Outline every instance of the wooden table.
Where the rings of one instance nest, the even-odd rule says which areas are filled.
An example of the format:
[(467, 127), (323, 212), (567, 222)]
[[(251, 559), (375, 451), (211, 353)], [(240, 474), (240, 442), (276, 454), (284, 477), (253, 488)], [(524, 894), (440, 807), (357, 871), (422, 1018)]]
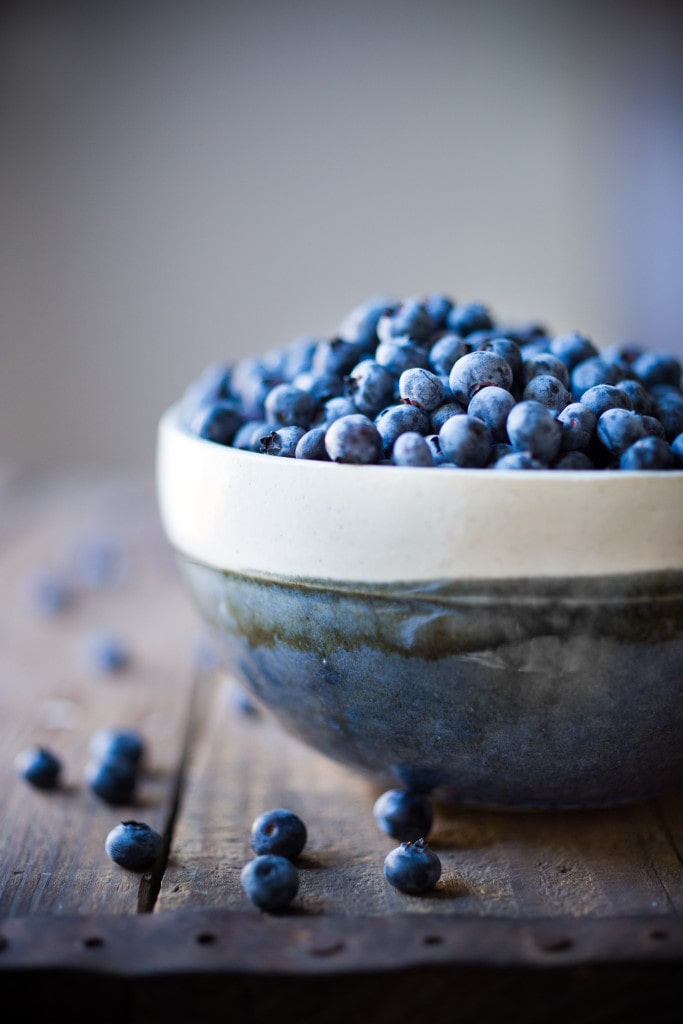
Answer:
[[(396, 843), (380, 832), (373, 818), (374, 785), (286, 735), (262, 708), (249, 715), (240, 701), (241, 689), (218, 666), (208, 637), (184, 589), (159, 525), (152, 479), (103, 480), (5, 471), (0, 478), (0, 979), (5, 998), (17, 996), (15, 1022), (57, 1009), (101, 1021), (261, 1021), (292, 1012), (298, 1021), (400, 1021), (677, 1021), (683, 986), (683, 793), (668, 793), (642, 804), (584, 812), (546, 813), (496, 812), (438, 805), (430, 843), (442, 859), (443, 877), (432, 893), (414, 898), (391, 889), (382, 878), (382, 859)], [(287, 911), (266, 915), (248, 902), (239, 885), (240, 869), (251, 855), (248, 832), (255, 815), (276, 805), (292, 808), (307, 822), (309, 841), (300, 861), (301, 892)], [(135, 725), (145, 734), (150, 752), (135, 805), (114, 809), (95, 796), (84, 781), (90, 737), (102, 725)], [(146, 820), (167, 838), (168, 854), (152, 873), (140, 875), (119, 868), (104, 853), (104, 837), (119, 820)], [(64, 784), (52, 793), (31, 788), (16, 772), (14, 755), (33, 742), (48, 745), (64, 759)], [(124, 556), (116, 579), (90, 583), (73, 570), (85, 538), (114, 538)], [(53, 614), (41, 614), (27, 598), (27, 582), (35, 572), (63, 570), (72, 586), (72, 602)], [(121, 636), (131, 652), (130, 664), (121, 672), (97, 672), (84, 656), (86, 637), (103, 628)]]

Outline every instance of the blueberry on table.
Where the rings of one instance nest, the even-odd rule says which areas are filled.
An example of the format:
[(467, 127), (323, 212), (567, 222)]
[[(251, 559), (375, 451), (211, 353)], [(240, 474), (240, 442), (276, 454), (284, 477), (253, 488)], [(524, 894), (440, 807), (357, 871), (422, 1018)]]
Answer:
[(28, 575), (25, 582), (25, 593), (28, 606), (35, 612), (41, 615), (48, 616), (58, 615), (70, 608), (74, 599), (74, 590), (71, 582), (61, 570), (49, 568), (37, 569)]
[(261, 854), (246, 863), (241, 871), (240, 878), (242, 888), (253, 904), (266, 911), (273, 911), (281, 909), (288, 905), (298, 893), (299, 883), (299, 872), (290, 859), (276, 854)]
[(94, 759), (100, 762), (113, 758), (122, 758), (137, 768), (141, 763), (145, 753), (145, 741), (142, 735), (138, 730), (133, 728), (103, 727), (92, 735), (90, 743), (90, 751)]
[(389, 852), (384, 860), (383, 873), (386, 881), (400, 891), (409, 894), (420, 894), (434, 887), (441, 876), (442, 866), (439, 858), (422, 837), (413, 842), (402, 842), (400, 846)]
[(373, 812), (376, 822), (383, 831), (393, 838), (403, 841), (414, 841), (427, 836), (432, 828), (433, 816), (431, 801), (423, 794), (399, 789), (390, 789), (381, 794), (374, 803)]
[(130, 820), (121, 822), (110, 831), (105, 840), (105, 850), (110, 859), (122, 867), (134, 871), (143, 871), (150, 867), (158, 858), (162, 849), (162, 839), (160, 834), (146, 823)]
[(290, 810), (283, 808), (274, 808), (259, 815), (253, 822), (250, 833), (250, 845), (256, 854), (276, 854), (291, 859), (295, 858), (302, 852), (307, 840), (307, 829), (300, 817)]
[(122, 672), (128, 666), (130, 659), (130, 653), (128, 647), (121, 637), (111, 631), (99, 630), (91, 633), (85, 638), (84, 647), (84, 655), (86, 662), (91, 669), (105, 674)]
[(85, 775), (86, 781), (93, 793), (106, 803), (113, 805), (129, 804), (133, 801), (138, 780), (138, 767), (122, 756), (108, 756), (101, 760), (93, 760), (86, 766)]
[(32, 746), (20, 751), (15, 760), (15, 766), (22, 777), (34, 787), (45, 790), (56, 789), (60, 780), (62, 765), (60, 758), (45, 746)]

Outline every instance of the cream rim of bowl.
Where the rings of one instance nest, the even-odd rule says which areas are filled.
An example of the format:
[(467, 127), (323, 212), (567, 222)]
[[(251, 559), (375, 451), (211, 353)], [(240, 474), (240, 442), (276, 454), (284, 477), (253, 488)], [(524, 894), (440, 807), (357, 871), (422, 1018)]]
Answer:
[(166, 410), (159, 423), (156, 467), (158, 501), (163, 528), (172, 547), (181, 555), (214, 568), (248, 575), (345, 583), (390, 583), (456, 579), (469, 580), (593, 576), (683, 569), (683, 471), (589, 471), (444, 469), (369, 465), (360, 466), (270, 457), (221, 445), (194, 436), (181, 424), (178, 404)]

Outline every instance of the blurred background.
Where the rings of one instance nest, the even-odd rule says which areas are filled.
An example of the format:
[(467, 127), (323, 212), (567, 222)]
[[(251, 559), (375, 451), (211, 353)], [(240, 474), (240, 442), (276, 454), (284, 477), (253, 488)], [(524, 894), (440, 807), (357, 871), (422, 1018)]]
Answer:
[(388, 0), (303, 0), (87, 2), (5, 2), (0, 22), (0, 462), (152, 473), (158, 417), (208, 362), (264, 351), (302, 334), (331, 334), (349, 308), (379, 292), (405, 297), (442, 289), (459, 301), (482, 300), (501, 321), (541, 320), (554, 332), (581, 330), (601, 346), (630, 339), (683, 356), (683, 4), (671, 2)]

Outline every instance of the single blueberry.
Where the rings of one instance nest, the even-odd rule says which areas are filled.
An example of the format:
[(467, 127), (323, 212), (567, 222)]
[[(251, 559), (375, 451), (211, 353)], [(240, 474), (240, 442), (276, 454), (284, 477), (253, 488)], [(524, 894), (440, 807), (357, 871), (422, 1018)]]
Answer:
[(427, 344), (435, 331), (434, 322), (422, 300), (410, 298), (403, 301), (394, 309), (383, 313), (377, 323), (377, 334), (380, 341), (385, 343), (394, 341), (398, 339), (420, 346)]
[(428, 295), (424, 302), (425, 307), (431, 317), (435, 330), (440, 330), (445, 328), (448, 315), (455, 305), (454, 300), (449, 296), (439, 292)]
[(382, 315), (395, 311), (399, 304), (398, 300), (392, 297), (379, 295), (371, 297), (353, 309), (345, 316), (340, 325), (337, 332), (338, 337), (344, 341), (358, 346), (365, 351), (370, 351), (377, 347), (378, 340), (376, 330), (378, 321)]
[(429, 429), (429, 415), (419, 407), (404, 403), (400, 403), (387, 407), (378, 414), (374, 422), (381, 439), (383, 454), (387, 457), (391, 457), (395, 441), (400, 434), (408, 432), (415, 432), (426, 435)]
[(75, 577), (80, 584), (94, 588), (105, 588), (118, 586), (125, 580), (129, 566), (129, 553), (124, 542), (113, 534), (94, 532), (81, 535), (74, 544), (72, 554)]
[(429, 368), (429, 348), (410, 342), (405, 342), (398, 339), (392, 339), (378, 344), (374, 356), (375, 360), (398, 378), (405, 370), (418, 367)]
[(359, 342), (351, 342), (339, 337), (321, 339), (317, 345), (313, 355), (311, 370), (317, 374), (334, 374), (343, 379), (359, 361), (364, 354), (365, 346)]
[(92, 757), (99, 762), (112, 758), (122, 758), (128, 761), (135, 767), (140, 766), (145, 756), (146, 746), (144, 738), (140, 731), (134, 728), (116, 727), (111, 726), (99, 729), (92, 735), (89, 746)]
[(637, 380), (633, 378), (627, 378), (617, 382), (616, 387), (626, 393), (631, 400), (633, 410), (642, 415), (649, 415), (652, 408), (652, 400), (645, 386)]
[(461, 414), (448, 418), (439, 431), (439, 440), (441, 448), (449, 461), (462, 468), (482, 468), (490, 462), (492, 439), (491, 430), (483, 420), (468, 414)]
[(619, 458), (619, 469), (624, 470), (671, 470), (676, 468), (676, 456), (668, 442), (654, 436), (648, 436), (634, 442), (631, 446), (625, 449)]
[(400, 846), (389, 852), (384, 860), (383, 873), (386, 881), (400, 891), (409, 894), (420, 894), (433, 888), (441, 877), (442, 867), (439, 857), (427, 844), (423, 837), (411, 842), (402, 842)]
[(507, 421), (507, 430), (510, 442), (517, 451), (528, 453), (534, 458), (547, 464), (558, 455), (562, 442), (562, 427), (550, 410), (539, 402), (532, 400), (523, 400), (516, 404), (510, 412)]
[(253, 452), (260, 452), (261, 438), (274, 429), (273, 425), (262, 419), (253, 419), (246, 422), (238, 429), (233, 441), (233, 447), (241, 450)]
[(329, 455), (325, 446), (325, 442), (326, 426), (319, 426), (310, 429), (301, 436), (296, 445), (294, 454), (296, 458), (318, 461), (330, 461)]
[(652, 389), (650, 393), (654, 396), (652, 414), (663, 424), (666, 440), (671, 441), (683, 431), (683, 394), (675, 390), (658, 390)]
[(129, 804), (133, 801), (138, 781), (138, 767), (125, 757), (109, 755), (103, 758), (93, 759), (85, 767), (85, 779), (93, 793), (106, 803), (113, 805)]
[(580, 402), (592, 410), (598, 418), (609, 408), (619, 408), (633, 410), (633, 402), (627, 393), (613, 385), (604, 383), (593, 386), (582, 393), (579, 398)]
[(47, 747), (38, 745), (29, 747), (18, 753), (15, 759), (15, 767), (21, 776), (34, 787), (45, 790), (51, 790), (58, 787), (62, 770), (62, 763), (60, 758)]
[(578, 402), (571, 402), (558, 413), (557, 420), (562, 428), (562, 450), (566, 452), (587, 448), (595, 436), (598, 418), (593, 410)]
[(316, 408), (316, 402), (313, 396), (307, 392), (289, 383), (281, 383), (272, 388), (264, 399), (264, 414), (267, 421), (277, 427), (288, 426), (297, 426), (306, 429), (310, 427)]
[(510, 365), (505, 359), (493, 352), (479, 350), (464, 355), (454, 363), (449, 376), (450, 387), (454, 398), (467, 407), (473, 395), (484, 386), (493, 385), (509, 391), (513, 382), (513, 374)]
[(66, 573), (59, 569), (50, 567), (46, 567), (29, 572), (24, 582), (26, 602), (30, 609), (42, 616), (48, 616), (59, 615), (72, 607), (75, 599), (75, 590), (72, 581)]
[(595, 464), (585, 451), (577, 450), (568, 450), (558, 459), (552, 464), (552, 468), (558, 470), (593, 470), (596, 468)]
[(561, 381), (565, 389), (569, 390), (570, 376), (567, 367), (561, 359), (549, 352), (542, 352), (524, 357), (522, 361), (521, 380), (525, 388), (536, 376), (551, 376)]
[(302, 851), (307, 841), (307, 829), (300, 817), (290, 810), (283, 808), (275, 808), (259, 815), (252, 824), (250, 832), (250, 845), (256, 854), (275, 854), (292, 859), (296, 858)]
[(110, 674), (122, 672), (129, 666), (131, 659), (130, 649), (124, 639), (114, 632), (100, 629), (91, 632), (85, 637), (83, 646), (85, 663), (91, 669), (99, 673)]
[(615, 456), (621, 456), (625, 450), (638, 440), (646, 436), (646, 432), (640, 415), (630, 410), (618, 408), (610, 408), (600, 415), (597, 425), (597, 435), (602, 444)]
[(529, 380), (522, 393), (521, 400), (534, 400), (539, 402), (555, 413), (559, 412), (572, 402), (572, 394), (557, 377), (547, 374), (540, 374)]
[[(578, 332), (570, 332), (570, 333), (553, 337), (549, 345), (549, 352), (562, 361), (570, 372), (580, 363), (590, 358), (599, 357), (599, 352), (593, 341)], [(569, 380), (564, 383), (569, 387)]]
[(529, 451), (518, 451), (513, 449), (512, 451), (502, 454), (496, 461), (491, 464), (491, 468), (495, 470), (537, 470), (547, 468), (547, 464), (534, 457)]
[(625, 376), (624, 372), (617, 364), (609, 363), (600, 356), (594, 356), (583, 360), (574, 366), (570, 374), (570, 389), (575, 399), (580, 399), (583, 393), (596, 386), (603, 384), (614, 385)]
[(641, 381), (648, 390), (657, 385), (666, 384), (677, 388), (681, 388), (682, 372), (682, 365), (678, 358), (670, 354), (657, 351), (644, 351), (635, 360), (632, 367), (636, 377)]
[(237, 431), (244, 421), (244, 417), (237, 403), (232, 399), (215, 400), (213, 403), (200, 406), (188, 421), (188, 428), (199, 437), (223, 445), (231, 445)]
[(295, 458), (297, 445), (306, 432), (305, 428), (298, 426), (283, 426), (271, 431), (260, 439), (260, 453), (276, 457)]
[(315, 373), (311, 371), (306, 371), (296, 375), (292, 381), (292, 386), (306, 392), (314, 399), (316, 412), (324, 403), (333, 398), (344, 394), (344, 380), (340, 375), (331, 373)]
[(378, 825), (386, 834), (401, 841), (414, 841), (420, 838), (426, 838), (431, 830), (433, 822), (433, 812), (431, 802), (424, 794), (402, 789), (390, 789), (381, 794), (373, 804), (373, 814)]
[(430, 431), (437, 434), (444, 422), (453, 415), (463, 414), (468, 411), (463, 404), (454, 400), (448, 400), (434, 410), (430, 415), (429, 420)]
[(487, 330), (494, 327), (494, 322), (488, 308), (480, 302), (468, 302), (470, 303), (457, 304), (447, 313), (446, 325), (449, 330), (464, 337), (478, 330)]
[(434, 465), (434, 461), (431, 448), (425, 437), (417, 432), (409, 431), (399, 435), (395, 440), (392, 451), (392, 460), (395, 465), (402, 466), (429, 467)]
[(523, 385), (523, 357), (521, 348), (517, 341), (504, 335), (500, 336), (496, 335), (488, 337), (474, 345), (472, 334), (468, 338), (468, 343), (478, 350), (491, 352), (505, 359), (512, 369), (513, 377), (513, 385)]
[(372, 420), (362, 414), (358, 413), (341, 417), (333, 421), (327, 429), (325, 437), (325, 446), (331, 460), (340, 463), (369, 464), (378, 462), (382, 455), (382, 437)]
[(449, 332), (440, 336), (432, 345), (428, 352), (428, 360), (429, 368), (439, 375), (448, 376), (455, 361), (470, 351), (468, 346), (461, 336)]
[(372, 358), (368, 358), (358, 363), (344, 380), (345, 394), (351, 398), (357, 412), (362, 413), (372, 419), (383, 408), (390, 403), (394, 395), (396, 384), (395, 376), (385, 367)]
[(162, 849), (162, 838), (159, 832), (144, 822), (129, 820), (120, 822), (107, 835), (105, 841), (105, 850), (110, 859), (125, 869), (140, 872), (147, 870), (160, 856)]
[(356, 414), (358, 411), (352, 399), (348, 396), (342, 395), (343, 396), (333, 397), (323, 404), (317, 421), (318, 425), (327, 426), (342, 416)]
[(473, 396), (468, 406), (467, 413), (480, 419), (490, 428), (492, 443), (504, 443), (508, 441), (506, 425), (508, 415), (515, 404), (514, 396), (507, 390), (496, 386), (489, 386), (481, 389)]
[(404, 370), (399, 379), (399, 395), (402, 400), (430, 412), (436, 409), (446, 398), (446, 392), (443, 384), (439, 376), (422, 367), (416, 367)]
[(286, 907), (297, 895), (299, 887), (299, 874), (296, 867), (289, 858), (274, 854), (261, 854), (246, 863), (241, 870), (240, 879), (243, 890), (252, 903), (265, 911), (275, 911)]

